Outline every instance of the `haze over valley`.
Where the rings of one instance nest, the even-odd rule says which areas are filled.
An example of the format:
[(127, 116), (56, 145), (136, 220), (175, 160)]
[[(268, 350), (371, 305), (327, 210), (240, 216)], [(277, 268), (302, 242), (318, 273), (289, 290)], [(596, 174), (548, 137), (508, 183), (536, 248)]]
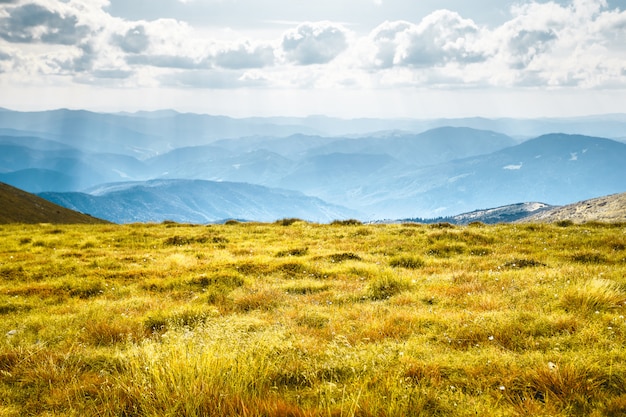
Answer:
[[(517, 203), (539, 202), (551, 205), (563, 205), (586, 199), (626, 191), (626, 146), (621, 135), (626, 131), (626, 116), (615, 115), (570, 119), (435, 119), (431, 120), (341, 119), (326, 117), (294, 118), (256, 118), (238, 119), (170, 111), (111, 114), (64, 110), (40, 112), (19, 112), (0, 110), (0, 181), (39, 195), (63, 206), (114, 222), (160, 221), (167, 220), (204, 223), (232, 218), (267, 221), (291, 216), (324, 223), (335, 219), (356, 218), (366, 221), (441, 217)], [(572, 134), (577, 128), (587, 134)]]

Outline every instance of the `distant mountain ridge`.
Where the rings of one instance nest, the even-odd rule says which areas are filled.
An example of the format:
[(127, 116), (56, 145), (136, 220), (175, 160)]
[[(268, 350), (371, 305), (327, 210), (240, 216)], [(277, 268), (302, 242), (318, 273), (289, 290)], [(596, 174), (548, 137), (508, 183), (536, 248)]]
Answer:
[[(520, 141), (524, 129), (578, 127), (587, 131), (612, 131), (622, 137), (626, 127), (626, 115), (610, 115), (596, 118), (519, 120), (474, 118), (431, 121), (358, 119), (344, 120), (324, 117), (232, 119), (228, 117), (178, 113), (171, 111), (112, 114), (65, 110), (27, 113), (0, 110), (0, 180), (31, 192), (81, 192), (83, 204), (96, 211), (95, 193), (103, 184), (126, 183), (138, 190), (141, 182), (159, 180), (201, 180), (220, 183), (236, 183), (267, 187), (263, 194), (284, 195), (284, 190), (292, 190), (331, 206), (346, 208), (363, 220), (444, 217), (471, 212), (484, 207), (500, 207), (527, 201), (539, 201), (552, 205), (562, 205), (598, 196), (626, 192), (626, 143), (597, 136), (551, 133)], [(143, 218), (132, 205), (118, 204), (117, 209), (135, 213), (116, 218)], [(158, 212), (158, 204), (150, 204), (142, 209)], [(145, 186), (152, 194), (156, 187), (146, 182)], [(224, 207), (236, 208), (229, 201), (223, 200)]]
[[(384, 178), (362, 190), (364, 199), (371, 199), (370, 211), (392, 214), (386, 218), (407, 218), (412, 213), (422, 213), (421, 217), (433, 217), (448, 216), (472, 211), (479, 207), (495, 207), (508, 205), (513, 202), (538, 201), (553, 205), (561, 205), (597, 196), (623, 192), (626, 188), (626, 144), (602, 138), (595, 138), (578, 135), (550, 134), (493, 153), (418, 169), (394, 178)], [(320, 196), (329, 201), (334, 201), (326, 196)], [(368, 212), (367, 206), (360, 209)]]
[(150, 222), (161, 222), (166, 220), (195, 223), (209, 223), (233, 218), (260, 221), (273, 221), (287, 217), (294, 217), (317, 222), (326, 222), (358, 216), (357, 212), (340, 206), (328, 204), (317, 198), (309, 197), (295, 191), (275, 189), (250, 184), (196, 180), (153, 180), (144, 182), (133, 182), (106, 184), (92, 189), (92, 194), (82, 193), (44, 193), (38, 194), (49, 201), (117, 223)]

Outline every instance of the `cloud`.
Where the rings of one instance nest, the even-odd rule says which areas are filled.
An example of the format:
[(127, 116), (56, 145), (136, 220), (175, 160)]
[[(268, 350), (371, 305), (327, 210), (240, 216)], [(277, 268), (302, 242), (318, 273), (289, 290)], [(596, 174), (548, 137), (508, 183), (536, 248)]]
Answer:
[(165, 86), (172, 87), (197, 88), (223, 89), (254, 87), (260, 87), (265, 85), (265, 81), (263, 78), (246, 73), (241, 73), (236, 71), (220, 70), (197, 70), (193, 71), (188, 71), (169, 74), (160, 77), (161, 81)]
[(445, 10), (440, 10), (424, 18), (420, 24), (400, 34), (398, 38), (398, 47), (396, 51), (395, 62), (400, 65), (406, 65), (419, 67), (424, 66), (442, 65), (450, 61), (466, 63), (485, 60), (485, 52), (480, 50), (476, 40), (479, 30), (475, 23), (468, 19), (463, 19), (458, 13)]
[(98, 53), (95, 49), (91, 43), (84, 43), (79, 46), (81, 53), (78, 57), (73, 60), (73, 70), (79, 72), (83, 72), (91, 70), (98, 56)]
[(513, 57), (512, 67), (518, 69), (522, 69), (528, 66), (536, 56), (547, 53), (558, 38), (554, 31), (546, 29), (547, 30), (521, 30), (509, 40), (509, 51)]
[[(67, 82), (100, 83), (128, 87), (165, 85), (176, 87), (223, 88), (367, 89), (422, 88), (450, 89), (471, 87), (524, 88), (531, 87), (605, 89), (626, 87), (626, 11), (610, 9), (604, 0), (525, 1), (512, 7), (510, 19), (488, 28), (451, 10), (437, 10), (416, 21), (402, 20), (380, 22), (368, 32), (355, 32), (346, 28), (347, 23), (325, 21), (300, 23), (286, 22), (292, 28), (280, 34), (266, 32), (253, 36), (232, 29), (228, 32), (202, 31), (181, 20), (171, 19), (141, 20), (124, 19), (110, 14), (107, 0), (23, 0), (19, 2), (0, 0), (0, 81), (27, 83), (38, 78), (42, 83), (51, 82), (48, 75), (61, 75)], [(215, 0), (216, 5), (225, 0)]]
[(273, 65), (275, 60), (274, 48), (269, 45), (264, 45), (252, 46), (248, 41), (228, 49), (223, 49), (216, 52), (212, 59), (216, 66), (231, 69), (241, 69), (260, 68)]
[(78, 24), (78, 18), (73, 15), (64, 15), (35, 3), (29, 3), (24, 5), (15, 7), (9, 10), (9, 15), (0, 19), (0, 37), (9, 42), (16, 43), (29, 43), (38, 42), (50, 44), (54, 44), (71, 45), (78, 44), (90, 31), (87, 26)]
[[(603, 0), (575, 0), (568, 4), (530, 2), (513, 8), (513, 18), (494, 30), (489, 35), (489, 41), (497, 52), (490, 62), (493, 76), (492, 83), (507, 86), (519, 86), (604, 88), (603, 86), (620, 84), (626, 87), (626, 81), (620, 72), (624, 65), (626, 57), (623, 39), (626, 34), (626, 25), (620, 30), (620, 22), (626, 23), (626, 12), (618, 10), (607, 10), (607, 3)], [(616, 37), (623, 40), (616, 42)]]
[(131, 53), (142, 53), (149, 47), (150, 43), (149, 37), (146, 34), (145, 27), (142, 25), (138, 25), (128, 29), (124, 35), (114, 34), (112, 38), (113, 43), (121, 48), (124, 52)]
[(441, 66), (451, 62), (464, 63), (470, 63), (484, 61), (487, 57), (487, 53), (476, 40), (480, 38), (480, 28), (471, 20), (462, 18), (458, 13), (447, 10), (439, 10), (427, 16), (418, 25), (403, 21), (385, 22), (372, 31), (369, 37), (370, 47), (372, 52), (370, 63), (373, 67), (386, 68), (394, 66), (423, 67)]
[(126, 62), (130, 65), (150, 66), (163, 68), (184, 69), (196, 69), (209, 67), (205, 61), (197, 61), (190, 57), (173, 55), (131, 55), (126, 58)]
[(300, 65), (325, 64), (333, 60), (348, 47), (347, 36), (347, 31), (340, 25), (329, 22), (318, 22), (316, 23), (303, 23), (296, 28), (285, 33), (282, 39), (282, 48), (288, 61)]
[(370, 35), (371, 46), (373, 51), (373, 55), (371, 64), (376, 67), (383, 68), (388, 68), (393, 66), (396, 60), (395, 58), (398, 46), (398, 37), (415, 27), (413, 24), (403, 21), (397, 21), (395, 22), (386, 22), (377, 27)]
[(99, 69), (92, 72), (93, 76), (97, 78), (112, 79), (126, 79), (130, 77), (134, 74), (133, 71), (117, 69)]

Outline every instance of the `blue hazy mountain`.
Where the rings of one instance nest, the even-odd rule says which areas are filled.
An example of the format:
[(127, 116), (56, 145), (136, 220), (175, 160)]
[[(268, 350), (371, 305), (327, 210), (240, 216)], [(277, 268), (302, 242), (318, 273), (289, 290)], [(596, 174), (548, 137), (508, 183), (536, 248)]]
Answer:
[(47, 191), (70, 191), (83, 188), (78, 178), (65, 174), (59, 171), (54, 170), (31, 168), (20, 170), (5, 173), (0, 173), (0, 181), (30, 193), (35, 193)]
[(58, 110), (35, 112), (18, 112), (0, 108), (0, 128), (21, 131), (28, 131), (46, 139), (52, 139), (82, 150), (129, 155), (142, 159), (159, 154), (178, 147), (200, 145), (218, 139), (257, 135), (286, 136), (297, 133), (318, 133), (314, 129), (286, 124), (276, 124), (268, 119), (235, 119), (230, 117), (179, 113), (171, 111), (154, 113), (146, 112), (131, 114), (126, 113), (120, 114), (97, 113), (80, 110)]
[(34, 112), (22, 112), (0, 109), (0, 133), (5, 134), (11, 131), (26, 132), (30, 135), (58, 141), (76, 148), (98, 152), (127, 154), (142, 159), (180, 147), (206, 145), (210, 142), (222, 139), (261, 136), (280, 138), (298, 134), (334, 137), (351, 135), (366, 136), (374, 132), (399, 131), (418, 133), (441, 127), (463, 127), (497, 132), (518, 138), (529, 138), (553, 132), (573, 133), (612, 138), (623, 138), (626, 130), (626, 115), (607, 115), (581, 118), (501, 119), (471, 118), (422, 120), (406, 119), (340, 119), (322, 116), (299, 118), (288, 117), (246, 118), (237, 119), (228, 117), (174, 112), (170, 110), (153, 112), (123, 113), (97, 113), (81, 110), (57, 110)]
[(110, 153), (96, 153), (80, 150), (55, 141), (27, 136), (23, 137), (15, 136), (0, 136), (0, 177), (2, 181), (30, 192), (53, 191), (74, 191), (105, 182), (145, 178), (146, 170), (142, 162), (130, 156)]
[[(0, 180), (31, 192), (58, 191), (85, 192), (79, 197), (90, 213), (96, 210), (100, 197), (93, 188), (102, 184), (126, 182), (140, 195), (140, 182), (151, 180), (195, 180), (262, 185), (268, 189), (287, 189), (359, 212), (362, 219), (438, 217), (524, 202), (539, 201), (556, 206), (603, 195), (626, 191), (625, 143), (600, 137), (552, 133), (521, 141), (529, 132), (560, 131), (601, 131), (619, 138), (626, 132), (626, 115), (613, 115), (572, 119), (517, 120), (513, 119), (385, 120), (366, 119), (346, 120), (323, 117), (233, 119), (228, 117), (184, 114), (173, 111), (109, 114), (64, 110), (24, 113), (0, 109)], [(161, 200), (153, 194), (158, 187), (145, 183), (153, 203), (141, 206), (149, 218), (151, 211), (160, 215), (159, 204), (174, 212), (167, 199)], [(131, 215), (118, 214), (118, 218), (139, 218), (131, 199), (117, 205), (116, 211), (127, 210)], [(222, 201), (224, 210), (214, 207), (214, 212), (223, 214), (237, 207), (227, 200), (214, 200), (212, 204)], [(249, 198), (248, 205), (257, 201), (254, 193), (243, 193), (241, 198)], [(174, 207), (187, 214), (184, 204)]]
[(355, 154), (387, 154), (407, 165), (414, 165), (418, 166), (431, 165), (475, 155), (486, 154), (518, 144), (510, 137), (496, 132), (462, 127), (441, 127), (415, 134), (403, 132), (382, 132), (376, 135), (360, 136), (353, 138), (337, 140), (308, 150), (308, 155), (318, 155), (334, 153)]
[(424, 213), (423, 217), (447, 216), (483, 208), (497, 207), (517, 202), (539, 201), (554, 205), (561, 205), (594, 197), (623, 192), (626, 188), (626, 144), (611, 140), (577, 135), (549, 134), (491, 154), (458, 160), (430, 167), (424, 167), (396, 178), (381, 179), (364, 190), (361, 209), (376, 213), (383, 213), (393, 218), (406, 218), (408, 213)]
[(117, 223), (142, 222), (158, 222), (169, 220), (180, 222), (207, 223), (232, 218), (262, 221), (272, 221), (287, 217), (295, 217), (311, 221), (326, 222), (336, 219), (344, 219), (358, 216), (357, 212), (340, 206), (328, 204), (319, 199), (306, 196), (298, 192), (288, 190), (274, 189), (256, 185), (226, 182), (216, 182), (196, 180), (153, 180), (144, 182), (132, 182), (108, 184), (89, 190), (91, 194), (83, 193), (40, 193), (39, 195), (47, 200), (64, 207)]

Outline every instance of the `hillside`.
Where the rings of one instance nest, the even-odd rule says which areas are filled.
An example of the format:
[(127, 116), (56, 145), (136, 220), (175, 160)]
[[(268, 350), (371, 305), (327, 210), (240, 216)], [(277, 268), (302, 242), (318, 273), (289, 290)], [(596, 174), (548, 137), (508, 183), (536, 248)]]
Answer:
[(107, 223), (106, 221), (68, 209), (52, 203), (42, 198), (0, 182), (0, 205), (2, 209), (0, 212), (0, 224), (19, 223), (33, 224), (40, 223), (67, 224), (94, 224)]
[(593, 221), (608, 222), (626, 222), (626, 193), (621, 193), (587, 200), (559, 207), (555, 207), (548, 210), (537, 213), (523, 219), (519, 222), (546, 222), (571, 221), (575, 223), (581, 223)]

